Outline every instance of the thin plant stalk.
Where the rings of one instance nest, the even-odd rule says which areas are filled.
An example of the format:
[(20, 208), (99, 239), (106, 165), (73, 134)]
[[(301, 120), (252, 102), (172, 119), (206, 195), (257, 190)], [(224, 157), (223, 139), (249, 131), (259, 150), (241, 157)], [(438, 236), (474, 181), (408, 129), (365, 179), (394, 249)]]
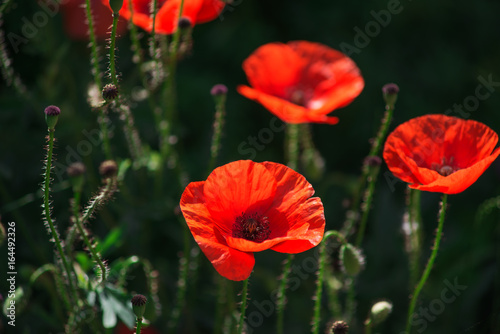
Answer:
[(99, 284), (102, 284), (106, 279), (107, 270), (106, 266), (102, 260), (100, 255), (94, 246), (89, 239), (88, 234), (79, 218), (80, 218), (79, 210), (80, 206), (81, 191), (75, 191), (74, 197), (72, 205), (73, 209), (73, 214), (76, 226), (81, 236), (91, 255), (93, 260), (97, 263), (101, 271), (101, 278)]
[[(286, 300), (286, 290), (288, 278), (294, 257), (294, 254), (289, 254), (284, 263), (283, 270), (280, 280), (280, 284), (278, 290), (277, 315), (277, 334), (283, 334), (284, 324), (284, 311)], [(298, 170), (299, 150), (299, 124), (287, 124), (286, 133), (286, 148), (288, 163), (288, 167), (294, 170)]]
[[(95, 35), (94, 23), (92, 15), (91, 0), (86, 0), (86, 13), (88, 24), (90, 42), (91, 52), (91, 63), (93, 67), (92, 72), (94, 79), (95, 84), (100, 91), (103, 87), (101, 77), (101, 73), (99, 69), (99, 57), (97, 48), (97, 44), (96, 40)], [(107, 160), (112, 159), (112, 155), (108, 131), (106, 120), (107, 118), (103, 107), (98, 108), (99, 112), (98, 122), (100, 127), (101, 135), (102, 133), (103, 149)]]
[(316, 291), (315, 296), (314, 313), (312, 323), (312, 334), (318, 334), (320, 325), (321, 317), (321, 300), (323, 289), (325, 270), (327, 259), (327, 243), (329, 238), (335, 237), (343, 243), (346, 242), (345, 238), (338, 232), (333, 230), (325, 233), (322, 241), (320, 245), (320, 254), (318, 268), (318, 275)]
[[(375, 173), (373, 171), (376, 167), (365, 164), (362, 170), (362, 174), (359, 183), (357, 195), (355, 196), (351, 210), (354, 214), (349, 216), (342, 231), (344, 235), (349, 236), (353, 231), (356, 220), (358, 216), (359, 208), (361, 204), (361, 195), (362, 191), (365, 187), (367, 182), (369, 183), (368, 188), (368, 192), (363, 192), (368, 195), (364, 197), (371, 200), (374, 192), (374, 184), (377, 179), (379, 170), (377, 169)], [(381, 125), (374, 140), (371, 148), (368, 157), (379, 157), (383, 142), (387, 135), (390, 123), (391, 123), (395, 107), (394, 104), (386, 104), (386, 111), (382, 120)], [(369, 215), (370, 207), (365, 205), (363, 215)], [(357, 239), (361, 242), (363, 237), (358, 235)], [(365, 227), (363, 226), (359, 229), (364, 232)], [(367, 193), (371, 191), (371, 194)], [(367, 217), (363, 219), (367, 220)], [(365, 220), (364, 224), (366, 224)]]
[(289, 254), (284, 262), (284, 266), (280, 281), (280, 284), (278, 289), (277, 314), (277, 334), (283, 334), (284, 326), (284, 312), (286, 301), (286, 289), (288, 281), (288, 277), (291, 271), (291, 265), (294, 258), (294, 254)]
[(57, 250), (59, 257), (63, 263), (63, 267), (66, 273), (70, 293), (75, 303), (79, 302), (78, 295), (73, 280), (73, 272), (67, 259), (57, 231), (51, 217), (50, 206), (50, 183), (51, 177), (50, 177), (52, 165), (53, 146), (54, 142), (54, 130), (49, 129), (48, 148), (45, 170), (44, 189), (44, 215)]
[(362, 212), (360, 224), (356, 237), (356, 241), (355, 244), (357, 248), (361, 247), (361, 246), (365, 232), (370, 210), (372, 203), (375, 191), (376, 180), (378, 176), (380, 168), (379, 166), (372, 166), (372, 171), (368, 175), (367, 179), (368, 183), (368, 186), (365, 192), (364, 201), (362, 207)]
[(247, 278), (247, 279), (243, 281), (243, 288), (241, 293), (241, 297), (240, 316), (238, 328), (238, 334), (242, 334), (243, 332), (245, 315), (247, 306), (248, 285), (249, 278)]
[[(122, 106), (118, 95), (114, 102), (117, 110), (121, 113), (124, 119), (124, 131), (132, 159), (136, 162), (143, 159), (142, 145), (137, 131), (134, 125), (133, 117), (128, 106)], [(119, 87), (117, 74), (116, 71), (115, 59), (116, 45), (116, 34), (119, 15), (118, 13), (113, 13), (113, 19), (112, 30), (110, 40), (109, 66), (110, 76), (113, 83), (117, 88)]]
[(421, 278), (413, 293), (409, 308), (405, 334), (411, 334), (411, 325), (414, 312), (418, 299), (418, 297), (424, 286), (430, 274), (436, 258), (438, 251), (442, 235), (447, 203), (447, 194), (443, 194), (439, 216), (438, 226), (436, 231), (436, 235), (433, 246), (431, 255), (428, 261)]
[(136, 330), (136, 334), (141, 334), (142, 322), (143, 318), (142, 317), (138, 317), (137, 320)]
[(420, 267), (419, 262), (421, 254), (421, 224), (420, 205), (421, 191), (409, 188), (408, 189), (408, 225), (409, 233), (408, 237), (409, 247), (410, 286), (410, 287), (414, 287), (417, 282), (419, 277)]

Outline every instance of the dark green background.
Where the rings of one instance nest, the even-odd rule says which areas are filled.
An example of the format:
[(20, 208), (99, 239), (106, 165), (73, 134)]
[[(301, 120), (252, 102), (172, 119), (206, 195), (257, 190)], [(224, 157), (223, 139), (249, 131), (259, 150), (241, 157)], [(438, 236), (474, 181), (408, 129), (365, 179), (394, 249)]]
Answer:
[[(351, 55), (365, 78), (365, 89), (352, 104), (333, 113), (341, 119), (337, 126), (313, 125), (314, 141), (326, 162), (325, 176), (313, 183), (324, 204), (328, 229), (340, 229), (344, 219), (343, 201), (351, 196), (352, 185), (360, 174), (361, 164), (369, 149), (369, 140), (378, 129), (384, 110), (381, 88), (385, 83), (394, 82), (401, 88), (391, 129), (412, 117), (433, 113), (442, 113), (474, 94), (482, 76), (500, 82), (500, 2), (491, 0), (471, 1), (446, 1), (415, 0), (400, 2), (401, 13), (391, 16), (391, 21), (358, 52)], [(314, 41), (339, 49), (342, 42), (354, 45), (356, 27), (364, 31), (366, 24), (375, 20), (371, 13), (387, 9), (387, 1), (261, 1), (239, 0), (227, 9), (218, 20), (194, 27), (194, 53), (179, 64), (177, 83), (178, 95), (178, 118), (175, 130), (182, 165), (193, 181), (205, 179), (214, 109), (209, 90), (216, 82), (228, 85), (227, 115), (219, 164), (248, 157), (237, 150), (239, 145), (268, 125), (273, 116), (261, 106), (239, 95), (234, 87), (247, 83), (240, 64), (256, 48), (268, 42), (298, 40)], [(56, 132), (58, 159), (65, 159), (69, 148), (75, 149), (84, 138), (82, 131), (97, 129), (96, 116), (86, 103), (86, 89), (91, 80), (87, 42), (70, 41), (65, 33), (59, 13), (16, 53), (7, 42), (6, 47), (13, 60), (13, 68), (25, 84), (32, 100), (20, 95), (2, 81), (0, 85), (0, 134), (1, 138), (0, 181), (2, 222), (17, 222), (17, 264), (26, 274), (18, 275), (18, 285), (27, 281), (27, 273), (52, 259), (51, 246), (41, 220), (40, 198), (36, 198), (15, 210), (7, 210), (15, 200), (36, 192), (41, 182), (45, 127), (42, 108), (51, 104), (60, 105), (62, 112)], [(496, 208), (481, 222), (475, 220), (476, 211), (483, 202), (500, 194), (500, 161), (496, 161), (477, 182), (461, 194), (450, 196), (442, 246), (431, 276), (421, 296), (419, 305), (425, 307), (442, 294), (445, 279), (468, 287), (429, 324), (424, 333), (467, 333), (496, 334), (500, 332), (500, 216)], [(104, 237), (112, 227), (121, 226), (125, 232), (122, 241), (105, 256), (110, 260), (134, 254), (147, 257), (160, 272), (160, 297), (164, 305), (163, 316), (156, 320), (157, 328), (164, 328), (175, 293), (178, 266), (177, 253), (182, 250), (181, 225), (173, 213), (182, 191), (172, 179), (165, 187), (164, 197), (156, 198), (150, 190), (152, 180), (140, 181), (137, 171), (129, 171), (126, 181), (130, 183), (133, 201), (119, 194), (91, 226), (97, 236)], [(386, 298), (394, 303), (393, 315), (373, 333), (399, 333), (403, 330), (409, 301), (407, 259), (404, 253), (401, 223), (405, 200), (404, 184), (399, 182), (393, 192), (383, 177), (388, 168), (383, 164), (364, 245), (367, 264), (356, 283), (359, 305), (356, 318), (361, 322), (375, 301)], [(183, 318), (183, 333), (211, 333), (215, 288), (213, 270), (203, 256), (197, 290), (188, 290), (188, 308)], [(311, 275), (297, 290), (289, 294), (285, 325), (286, 333), (308, 333), (312, 312), (315, 277)], [(250, 299), (264, 301), (274, 287), (284, 255), (269, 251), (256, 255), (256, 268), (251, 282)], [(24, 333), (43, 333), (62, 329), (40, 315), (39, 307), (52, 308), (42, 287), (38, 287), (24, 312), (17, 316), (18, 323), (28, 324)], [(122, 90), (129, 95), (140, 83), (136, 66), (131, 61), (130, 41), (127, 34), (118, 43), (118, 67), (122, 75)], [(500, 132), (500, 86), (480, 103), (477, 110), (470, 111), (470, 118), (483, 122), (496, 131)], [(429, 254), (438, 210), (439, 194), (423, 193), (422, 200), (425, 234), (422, 265)], [(23, 17), (30, 18), (40, 9), (36, 3), (13, 6), (4, 17), (4, 32), (21, 34)], [(156, 138), (152, 116), (146, 102), (135, 103), (132, 110), (143, 140), (156, 147)], [(258, 153), (254, 160), (284, 162), (283, 146), (284, 132), (278, 132), (271, 143)], [(85, 195), (89, 197), (98, 185), (97, 166), (104, 157), (99, 147), (82, 158), (90, 172)], [(54, 211), (63, 234), (67, 223), (70, 189), (54, 193)], [(127, 158), (118, 119), (111, 117), (117, 126), (112, 146), (119, 157)], [(256, 333), (273, 333), (275, 320), (272, 315)], [(131, 277), (130, 290), (140, 292), (141, 285)], [(104, 43), (101, 43), (102, 70), (105, 66)], [(298, 256), (298, 262), (311, 255), (312, 251)], [(6, 256), (6, 247), (2, 246), (1, 257)], [(256, 310), (251, 303), (247, 315)], [(328, 319), (326, 304), (323, 319)], [(241, 285), (234, 284), (236, 294)]]

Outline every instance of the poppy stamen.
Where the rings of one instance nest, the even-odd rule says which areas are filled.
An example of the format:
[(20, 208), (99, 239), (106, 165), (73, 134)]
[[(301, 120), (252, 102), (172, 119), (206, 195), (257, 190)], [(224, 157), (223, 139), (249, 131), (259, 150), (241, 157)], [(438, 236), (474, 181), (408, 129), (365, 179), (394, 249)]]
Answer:
[(270, 231), (268, 218), (257, 214), (248, 215), (242, 214), (241, 216), (237, 217), (233, 226), (233, 237), (246, 239), (247, 240), (259, 243), (269, 238)]
[(441, 163), (432, 163), (431, 168), (443, 176), (448, 176), (460, 169), (460, 168), (455, 165), (454, 162), (454, 157), (449, 157), (451, 158), (447, 159), (444, 157), (441, 158)]

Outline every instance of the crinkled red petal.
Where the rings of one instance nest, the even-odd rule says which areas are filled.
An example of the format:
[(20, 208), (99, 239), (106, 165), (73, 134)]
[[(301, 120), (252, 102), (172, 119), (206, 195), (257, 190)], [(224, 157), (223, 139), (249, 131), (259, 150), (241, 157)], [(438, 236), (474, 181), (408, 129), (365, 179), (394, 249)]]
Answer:
[(181, 197), (180, 206), (189, 228), (194, 238), (207, 258), (212, 264), (218, 273), (230, 280), (239, 281), (247, 279), (253, 269), (255, 262), (253, 253), (243, 252), (233, 248), (228, 247), (223, 237), (219, 233), (213, 218), (210, 212), (207, 208), (204, 192), (204, 188), (205, 182), (192, 182), (186, 188)]

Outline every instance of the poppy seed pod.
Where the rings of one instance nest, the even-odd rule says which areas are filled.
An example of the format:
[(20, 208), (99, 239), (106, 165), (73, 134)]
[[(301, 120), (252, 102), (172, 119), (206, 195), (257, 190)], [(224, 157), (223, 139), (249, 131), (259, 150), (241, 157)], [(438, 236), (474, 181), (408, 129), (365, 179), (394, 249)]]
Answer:
[(383, 96), (384, 100), (388, 106), (390, 106), (394, 107), (394, 106), (396, 102), (399, 91), (399, 86), (393, 83), (388, 83), (382, 87)]
[(349, 330), (349, 327), (345, 321), (337, 321), (333, 323), (332, 328), (332, 334), (347, 334)]
[(145, 312), (146, 305), (147, 301), (147, 299), (144, 295), (138, 294), (134, 296), (133, 296), (131, 300), (133, 311), (137, 318), (142, 318)]
[(113, 84), (108, 84), (104, 86), (102, 90), (102, 94), (103, 98), (107, 101), (111, 101), (115, 99), (118, 95), (118, 88)]
[(114, 14), (118, 14), (118, 13), (123, 5), (123, 0), (109, 0), (109, 5), (110, 7), (114, 13)]
[(49, 129), (49, 130), (53, 131), (55, 128), (56, 123), (57, 125), (58, 118), (61, 112), (59, 108), (59, 107), (52, 105), (49, 106), (44, 109), (46, 123)]
[(76, 162), (72, 164), (67, 168), (67, 173), (70, 178), (73, 188), (76, 191), (81, 191), (84, 181), (84, 174), (86, 170), (85, 165), (80, 162)]
[(111, 160), (107, 160), (102, 162), (99, 168), (99, 171), (102, 177), (106, 179), (106, 178), (110, 178), (116, 176), (118, 169), (118, 167), (115, 161)]

